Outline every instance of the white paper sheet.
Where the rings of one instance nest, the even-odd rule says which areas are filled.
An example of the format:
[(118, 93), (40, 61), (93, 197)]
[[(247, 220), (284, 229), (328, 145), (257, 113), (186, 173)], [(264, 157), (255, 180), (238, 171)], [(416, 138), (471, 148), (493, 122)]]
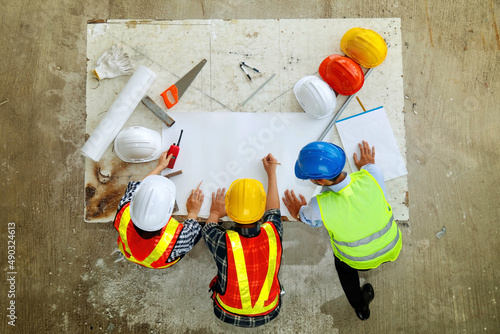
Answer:
[(383, 107), (379, 107), (336, 122), (336, 126), (338, 131), (348, 160), (352, 170), (356, 171), (357, 169), (354, 163), (353, 155), (356, 151), (359, 159), (360, 154), (358, 145), (362, 140), (366, 140), (371, 147), (375, 146), (375, 159), (376, 165), (380, 167), (384, 173), (384, 180), (387, 181), (407, 174), (405, 163), (398, 148), (394, 135), (385, 111)]
[[(261, 181), (267, 191), (267, 176), (260, 160), (269, 153), (273, 154), (281, 164), (277, 166), (278, 189), (281, 198), (286, 189), (292, 189), (309, 199), (315, 191), (316, 186), (308, 180), (300, 180), (295, 177), (294, 166), (300, 149), (308, 143), (317, 140), (318, 136), (325, 128), (333, 116), (323, 120), (313, 120), (303, 113), (267, 113), (217, 112), (168, 112), (176, 122), (171, 128), (164, 127), (162, 139), (164, 151), (177, 141), (181, 129), (184, 130), (180, 146), (180, 152), (174, 168), (165, 170), (164, 174), (182, 169), (182, 174), (171, 179), (177, 186), (177, 199), (180, 211), (175, 214), (186, 214), (185, 204), (191, 191), (203, 180), (201, 188), (206, 197), (199, 216), (208, 216), (210, 207), (212, 192), (221, 187), (227, 187), (237, 178), (254, 178)], [(288, 211), (281, 201), (282, 215), (289, 215)]]

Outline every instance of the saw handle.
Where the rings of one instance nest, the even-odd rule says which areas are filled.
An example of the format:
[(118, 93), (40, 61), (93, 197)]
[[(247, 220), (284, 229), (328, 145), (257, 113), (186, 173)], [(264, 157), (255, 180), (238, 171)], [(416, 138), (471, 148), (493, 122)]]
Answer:
[(175, 83), (162, 93), (160, 95), (162, 96), (165, 103), (168, 109), (172, 108), (179, 101), (178, 94), (178, 90), (176, 86), (175, 87)]

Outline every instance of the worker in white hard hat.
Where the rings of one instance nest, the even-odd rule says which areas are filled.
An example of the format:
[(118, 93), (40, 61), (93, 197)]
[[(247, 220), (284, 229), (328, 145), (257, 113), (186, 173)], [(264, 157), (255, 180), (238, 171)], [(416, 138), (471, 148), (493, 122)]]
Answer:
[[(262, 183), (257, 180), (248, 178), (235, 180), (228, 189), (226, 195), (224, 187), (213, 194), (209, 217), (202, 231), (205, 242), (217, 265), (217, 274), (211, 283), (214, 314), (222, 321), (240, 327), (257, 327), (265, 324), (277, 317), (281, 309), (281, 287), (278, 276), (281, 263), (283, 226), (281, 220), (280, 206), (276, 174), (277, 159), (271, 153), (262, 159), (263, 165), (268, 177), (267, 199)], [(231, 229), (223, 229), (217, 222), (227, 214), (235, 223)]]
[(179, 261), (199, 240), (201, 236), (201, 226), (196, 220), (204, 198), (200, 189), (193, 189), (187, 203), (187, 219), (182, 223), (178, 222), (171, 216), (175, 204), (176, 188), (172, 181), (165, 177), (158, 174), (168, 166), (172, 155), (167, 156), (167, 152), (162, 152), (158, 164), (142, 181), (135, 181), (129, 182), (125, 193), (120, 202), (114, 224), (119, 233), (118, 242), (119, 249), (128, 260), (149, 268), (159, 269), (171, 266)]
[(359, 144), (360, 154), (359, 160), (356, 153), (353, 154), (354, 162), (359, 171), (349, 174), (343, 172), (346, 159), (344, 151), (336, 145), (326, 142), (313, 142), (306, 145), (300, 152), (295, 167), (295, 174), (298, 179), (311, 180), (314, 184), (323, 186), (321, 192), (307, 203), (303, 195), (297, 198), (293, 191), (286, 190), (283, 200), (291, 215), (304, 223), (313, 227), (324, 225), (328, 231), (334, 253), (335, 265), (342, 287), (350, 304), (360, 320), (367, 320), (370, 315), (369, 305), (374, 298), (374, 290), (371, 284), (367, 283), (360, 287), (358, 271), (376, 268), (383, 263), (396, 260), (402, 247), (402, 238), (400, 230), (394, 221), (391, 205), (386, 201), (384, 180), (382, 172), (375, 164), (375, 148), (364, 141)]

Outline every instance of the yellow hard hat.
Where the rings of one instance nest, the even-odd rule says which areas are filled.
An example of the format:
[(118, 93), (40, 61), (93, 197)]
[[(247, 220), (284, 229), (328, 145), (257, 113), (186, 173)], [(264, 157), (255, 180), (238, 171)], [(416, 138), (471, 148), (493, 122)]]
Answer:
[(257, 180), (248, 178), (244, 179), (237, 179), (231, 184), (225, 196), (225, 203), (227, 214), (232, 220), (240, 224), (251, 224), (259, 220), (263, 215), (265, 211), (266, 199), (266, 195), (262, 183)]
[(344, 53), (359, 64), (367, 68), (372, 68), (381, 64), (387, 56), (387, 46), (383, 38), (373, 30), (361, 28), (352, 28), (343, 35), (340, 45)]

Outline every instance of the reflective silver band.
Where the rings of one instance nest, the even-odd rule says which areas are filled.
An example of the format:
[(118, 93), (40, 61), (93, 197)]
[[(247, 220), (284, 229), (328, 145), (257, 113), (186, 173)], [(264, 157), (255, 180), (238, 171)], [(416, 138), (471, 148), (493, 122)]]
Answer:
[(386, 246), (382, 249), (370, 255), (362, 257), (356, 257), (348, 255), (339, 250), (337, 246), (335, 245), (336, 250), (338, 251), (340, 255), (347, 259), (354, 261), (362, 262), (363, 261), (369, 261), (381, 256), (390, 251), (395, 247), (398, 242), (400, 238), (400, 232), (398, 228), (397, 232), (398, 230), (397, 236)]
[(392, 215), (389, 221), (385, 227), (381, 230), (377, 232), (376, 232), (369, 236), (359, 240), (351, 242), (341, 242), (334, 239), (333, 240), (337, 245), (341, 246), (356, 247), (364, 245), (369, 243), (374, 240), (379, 238), (389, 231), (392, 226), (392, 225), (394, 218)]

